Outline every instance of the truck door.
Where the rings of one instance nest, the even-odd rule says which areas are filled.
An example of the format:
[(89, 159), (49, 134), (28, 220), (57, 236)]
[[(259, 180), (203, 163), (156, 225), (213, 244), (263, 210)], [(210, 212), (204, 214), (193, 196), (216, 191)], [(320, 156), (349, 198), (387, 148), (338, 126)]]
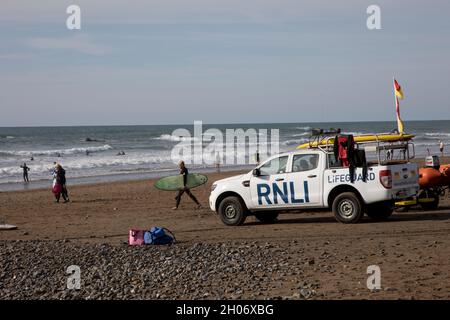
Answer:
[(281, 207), (286, 206), (288, 199), (288, 194), (286, 179), (287, 173), (286, 173), (289, 156), (287, 155), (274, 158), (268, 161), (259, 167), (260, 172), (260, 176), (252, 176), (250, 180), (251, 195), (253, 208), (262, 208)]
[(292, 160), (292, 167), (290, 171), (287, 175), (287, 180), (289, 184), (291, 191), (294, 196), (291, 201), (291, 205), (300, 207), (315, 206), (320, 206), (322, 203), (322, 186), (323, 166), (319, 165), (320, 155), (316, 153), (307, 154), (301, 153), (303, 154), (294, 154)]

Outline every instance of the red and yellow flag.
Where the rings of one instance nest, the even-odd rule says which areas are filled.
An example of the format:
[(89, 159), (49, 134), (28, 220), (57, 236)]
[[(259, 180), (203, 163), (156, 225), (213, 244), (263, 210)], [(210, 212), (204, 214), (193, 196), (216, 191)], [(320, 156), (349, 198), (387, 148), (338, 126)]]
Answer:
[(394, 78), (394, 82), (395, 96), (398, 97), (399, 99), (403, 99), (404, 97), (401, 87), (395, 79)]
[(405, 133), (404, 132), (404, 125), (402, 120), (400, 116), (400, 110), (399, 99), (403, 99), (404, 97), (402, 90), (395, 78), (394, 79), (394, 88), (396, 104), (396, 112), (397, 116), (398, 132), (401, 134)]

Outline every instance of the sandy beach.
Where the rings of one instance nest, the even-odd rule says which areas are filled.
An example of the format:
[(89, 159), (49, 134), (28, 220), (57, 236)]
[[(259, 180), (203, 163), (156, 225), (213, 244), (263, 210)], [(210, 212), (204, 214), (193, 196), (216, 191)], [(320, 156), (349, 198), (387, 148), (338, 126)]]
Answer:
[[(441, 201), (439, 210), (426, 212), (419, 208), (404, 212), (396, 212), (388, 222), (373, 222), (366, 216), (361, 224), (347, 225), (336, 222), (330, 212), (308, 212), (283, 214), (275, 224), (262, 224), (250, 216), (242, 227), (225, 227), (207, 205), (210, 185), (214, 181), (239, 172), (209, 173), (209, 183), (192, 190), (203, 205), (203, 209), (195, 209), (194, 203), (186, 197), (177, 211), (172, 210), (175, 193), (156, 190), (151, 180), (73, 186), (69, 188), (71, 203), (54, 203), (50, 189), (0, 193), (0, 217), (7, 222), (18, 226), (17, 230), (0, 232), (0, 297), (12, 299), (19, 298), (125, 298), (174, 298), (197, 299), (242, 298), (331, 299), (450, 299), (450, 283), (448, 276), (450, 269), (450, 202), (447, 195)], [(130, 228), (148, 229), (152, 226), (164, 226), (175, 233), (178, 243), (169, 247), (130, 247), (124, 243)], [(81, 266), (84, 271), (82, 290), (70, 291), (65, 289), (66, 274), (64, 269), (73, 264)], [(380, 266), (382, 274), (382, 290), (374, 293), (366, 288), (367, 267), (374, 264)], [(17, 283), (26, 283), (27, 290), (21, 290)], [(148, 290), (150, 284), (158, 286), (159, 290)]]

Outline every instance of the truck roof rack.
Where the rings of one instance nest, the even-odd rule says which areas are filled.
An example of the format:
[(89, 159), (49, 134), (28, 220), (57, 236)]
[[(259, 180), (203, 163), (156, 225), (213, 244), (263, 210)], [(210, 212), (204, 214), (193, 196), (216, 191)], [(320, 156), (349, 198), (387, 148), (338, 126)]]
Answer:
[(332, 128), (326, 129), (318, 128), (314, 128), (311, 130), (311, 134), (309, 138), (309, 147), (312, 148), (316, 148), (320, 145), (320, 141), (328, 140), (328, 138), (333, 137), (341, 133), (341, 129), (339, 128)]
[(334, 129), (336, 128), (331, 128), (327, 130), (326, 129), (318, 128), (314, 128), (310, 131), (312, 131), (311, 136), (323, 136), (340, 134), (341, 133), (341, 129), (340, 128)]
[[(415, 151), (414, 144), (408, 139), (395, 141), (393, 140), (385, 140), (378, 138), (387, 134), (384, 133), (380, 134), (362, 134), (357, 137), (362, 137), (367, 136), (376, 138), (371, 140), (354, 142), (357, 148), (363, 148), (367, 152), (375, 152), (378, 164), (386, 164), (388, 161), (382, 159), (381, 152), (397, 150), (403, 151), (405, 157), (408, 161), (415, 157)], [(337, 132), (332, 133), (331, 131), (322, 131), (322, 133), (318, 135), (311, 135), (309, 143), (311, 148), (317, 148), (327, 153), (333, 152), (334, 147), (334, 143), (331, 143), (337, 133)], [(409, 146), (411, 146), (412, 155), (410, 153)], [(321, 142), (325, 141), (325, 144), (321, 144)]]

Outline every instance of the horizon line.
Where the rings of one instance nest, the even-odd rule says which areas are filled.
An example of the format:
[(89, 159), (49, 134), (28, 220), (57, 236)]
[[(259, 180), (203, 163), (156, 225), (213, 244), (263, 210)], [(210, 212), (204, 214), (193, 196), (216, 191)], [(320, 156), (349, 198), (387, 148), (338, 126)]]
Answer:
[[(204, 125), (250, 125), (273, 124), (303, 124), (326, 123), (370, 123), (391, 122), (395, 122), (398, 120), (371, 120), (373, 121), (365, 120), (343, 121), (320, 121), (298, 122), (250, 122), (220, 123), (214, 123), (204, 122), (201, 120), (193, 120), (192, 123), (179, 123), (157, 124), (110, 124), (112, 125), (105, 124), (101, 124), (81, 125), (77, 124), (67, 125), (37, 125), (5, 126), (0, 126), (0, 128), (51, 128), (58, 127), (62, 128), (67, 127), (126, 127), (149, 126), (185, 126), (194, 125), (194, 121), (202, 121)], [(411, 122), (429, 122), (446, 121), (450, 121), (450, 119), (426, 119), (422, 120), (403, 120), (404, 123)]]

